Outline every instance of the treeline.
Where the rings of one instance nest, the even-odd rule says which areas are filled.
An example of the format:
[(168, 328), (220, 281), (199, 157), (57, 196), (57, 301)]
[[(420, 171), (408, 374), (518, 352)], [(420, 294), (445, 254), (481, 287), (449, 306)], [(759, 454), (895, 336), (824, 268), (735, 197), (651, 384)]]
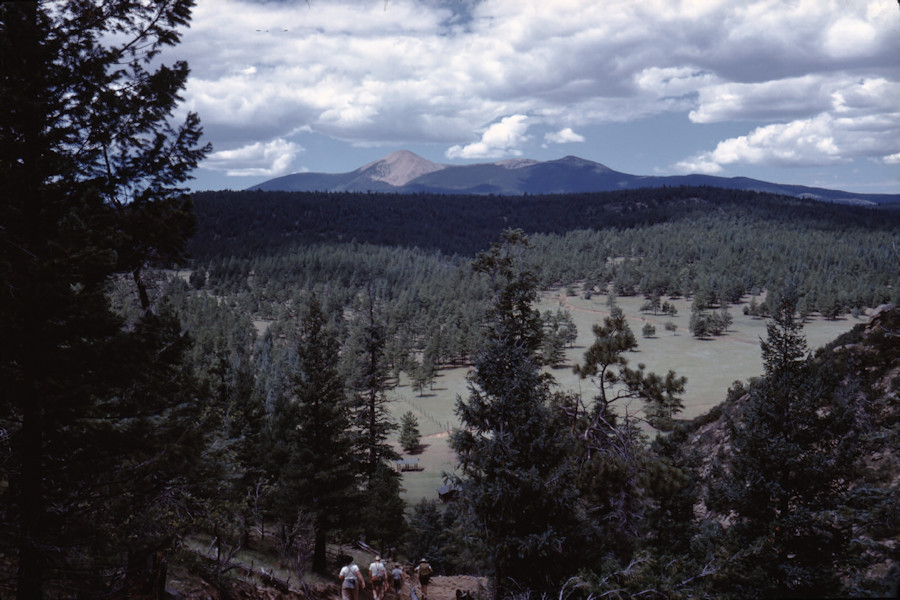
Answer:
[(852, 229), (887, 231), (896, 229), (900, 216), (889, 208), (868, 208), (826, 203), (772, 194), (704, 187), (676, 187), (560, 195), (490, 196), (463, 196), (424, 194), (378, 194), (315, 192), (212, 191), (192, 194), (199, 229), (188, 249), (201, 262), (215, 257), (275, 254), (298, 244), (353, 241), (381, 245), (412, 247), (469, 257), (487, 248), (504, 228), (519, 228), (530, 234), (565, 234), (574, 230), (623, 230), (679, 221), (692, 222), (703, 216), (717, 219), (719, 215), (741, 222), (777, 222), (825, 231)]

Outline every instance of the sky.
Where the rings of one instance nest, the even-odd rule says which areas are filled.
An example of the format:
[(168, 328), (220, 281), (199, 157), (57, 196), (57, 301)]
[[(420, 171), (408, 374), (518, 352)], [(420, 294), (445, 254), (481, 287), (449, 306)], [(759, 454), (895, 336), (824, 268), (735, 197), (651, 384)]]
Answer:
[(571, 154), (634, 175), (714, 174), (867, 193), (900, 193), (900, 7), (897, 0), (310, 0), (198, 0), (191, 25), (168, 56), (189, 61), (191, 72), (179, 111), (197, 111), (213, 151), (195, 172), (191, 189), (243, 189), (274, 177), (299, 172), (346, 173), (401, 149), (442, 164), (467, 164), (515, 158), (554, 160)]

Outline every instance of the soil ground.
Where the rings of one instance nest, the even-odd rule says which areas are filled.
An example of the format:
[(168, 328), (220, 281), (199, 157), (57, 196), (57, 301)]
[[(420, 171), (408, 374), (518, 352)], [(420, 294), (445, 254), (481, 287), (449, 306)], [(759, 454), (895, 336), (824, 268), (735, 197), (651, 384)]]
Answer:
[[(456, 591), (471, 592), (473, 597), (477, 596), (484, 597), (488, 583), (486, 578), (464, 575), (454, 576), (434, 576), (430, 579), (425, 600), (456, 600)], [(415, 592), (415, 599), (423, 600), (422, 590), (412, 571), (412, 566), (404, 566), (404, 583), (399, 595), (390, 590), (384, 595), (384, 600), (412, 600), (413, 596), (410, 591), (411, 583)], [(369, 600), (370, 587), (368, 586), (360, 595), (360, 600)]]

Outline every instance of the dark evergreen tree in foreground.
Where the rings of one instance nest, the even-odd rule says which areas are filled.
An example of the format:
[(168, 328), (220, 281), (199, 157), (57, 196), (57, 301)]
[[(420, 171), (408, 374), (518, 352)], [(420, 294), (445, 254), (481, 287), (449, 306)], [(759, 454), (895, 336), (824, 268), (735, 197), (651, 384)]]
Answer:
[(451, 437), (451, 445), (458, 455), (461, 475), (454, 483), (459, 486), (464, 517), (494, 578), (495, 598), (518, 589), (551, 591), (572, 569), (584, 535), (581, 505), (575, 486), (570, 456), (571, 442), (559, 413), (552, 409), (551, 379), (541, 372), (542, 319), (533, 306), (537, 293), (533, 275), (523, 268), (522, 254), (528, 242), (521, 231), (506, 231), (501, 242), (479, 256), (472, 266), (490, 279), (494, 296), (487, 315), (485, 345), (475, 357), (468, 400), (460, 398), (456, 404), (461, 426)]
[(857, 417), (863, 413), (853, 392), (840, 387), (831, 375), (806, 356), (806, 344), (794, 302), (789, 297), (781, 300), (761, 344), (766, 376), (751, 385), (739, 418), (728, 423), (731, 440), (730, 455), (711, 494), (711, 506), (725, 514), (732, 511), (734, 522), (728, 530), (736, 553), (726, 566), (728, 593), (738, 597), (826, 597), (841, 589), (841, 573), (845, 573), (852, 533), (842, 514), (860, 450), (860, 429)]
[(292, 393), (286, 401), (290, 407), (281, 409), (291, 417), (277, 442), (290, 445), (279, 474), (274, 483), (277, 489), (277, 503), (282, 522), (293, 524), (297, 519), (299, 511), (305, 511), (312, 520), (315, 540), (312, 568), (315, 572), (324, 574), (326, 570), (326, 544), (331, 533), (353, 517), (357, 482), (353, 459), (353, 439), (351, 435), (351, 407), (337, 368), (339, 344), (327, 328), (327, 324), (317, 299), (312, 297), (300, 322), (296, 342), (296, 361), (289, 378)]
[(350, 385), (354, 400), (356, 435), (356, 461), (363, 480), (361, 504), (357, 511), (358, 521), (363, 524), (363, 534), (370, 543), (387, 547), (397, 544), (404, 533), (405, 523), (404, 515), (405, 505), (400, 496), (400, 478), (389, 462), (401, 458), (388, 441), (388, 436), (396, 427), (388, 410), (386, 392), (389, 386), (387, 361), (385, 355), (386, 336), (385, 329), (376, 314), (375, 297), (372, 283), (366, 291), (361, 310), (345, 349), (345, 358), (350, 364)]
[[(17, 573), (11, 586), (19, 599), (119, 592), (134, 598), (156, 596), (163, 581), (162, 556), (171, 543), (187, 497), (192, 460), (201, 456), (202, 440), (191, 379), (180, 366), (186, 342), (177, 323), (165, 314), (154, 315), (141, 274), (145, 264), (179, 259), (193, 222), (180, 186), (203, 155), (198, 118), (192, 114), (177, 128), (168, 121), (189, 72), (185, 63), (162, 64), (160, 51), (179, 42), (178, 28), (188, 24), (191, 1), (177, 0), (135, 3), (125, 0), (105, 2), (0, 2), (0, 163), (0, 337), (0, 420), (5, 454), (0, 469), (3, 569)], [(129, 324), (111, 309), (105, 290), (111, 276), (129, 274), (144, 316)]]

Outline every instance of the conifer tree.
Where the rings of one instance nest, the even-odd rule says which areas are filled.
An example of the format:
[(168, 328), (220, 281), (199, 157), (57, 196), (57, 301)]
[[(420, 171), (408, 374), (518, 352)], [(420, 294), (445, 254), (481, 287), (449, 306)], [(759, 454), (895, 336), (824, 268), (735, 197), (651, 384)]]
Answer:
[(501, 241), (476, 259), (472, 267), (489, 278), (493, 295), (486, 322), (486, 340), (474, 360), (475, 368), (469, 376), (469, 397), (456, 403), (461, 425), (450, 440), (458, 456), (461, 475), (456, 481), (469, 524), (480, 545), (494, 579), (494, 595), (520, 587), (539, 591), (551, 589), (567, 570), (572, 570), (580, 545), (580, 502), (573, 483), (567, 435), (562, 434), (563, 422), (551, 408), (551, 380), (541, 373), (540, 351), (542, 326), (541, 314), (533, 308), (537, 288), (532, 273), (523, 267), (522, 256), (528, 241), (521, 231), (506, 231)]
[(842, 526), (840, 514), (859, 450), (859, 428), (853, 399), (841, 391), (829, 373), (822, 372), (806, 355), (806, 344), (796, 312), (794, 298), (782, 297), (771, 322), (767, 324), (768, 336), (761, 344), (766, 377), (752, 384), (742, 412), (728, 423), (731, 444), (730, 459), (712, 488), (711, 505), (719, 511), (734, 513), (734, 522), (729, 531), (738, 552), (728, 566), (730, 591), (743, 597), (818, 597), (830, 595), (840, 589), (840, 566), (846, 558), (851, 533)]
[(597, 551), (628, 561), (633, 550), (646, 507), (644, 488), (651, 458), (646, 449), (646, 437), (639, 424), (643, 422), (659, 430), (670, 430), (675, 415), (684, 407), (679, 395), (684, 391), (686, 379), (670, 371), (663, 377), (648, 371), (642, 363), (635, 369), (629, 368), (626, 354), (639, 346), (622, 310), (615, 305), (601, 325), (594, 325), (595, 341), (584, 354), (584, 362), (573, 370), (582, 377), (592, 379), (597, 391), (593, 398), (586, 401), (578, 396), (567, 398), (564, 407), (570, 419), (570, 426), (578, 441), (579, 468), (578, 481), (582, 493), (597, 519), (597, 526), (603, 533), (599, 540), (604, 546)]
[(418, 427), (418, 421), (412, 411), (408, 411), (401, 417), (401, 431), (399, 439), (399, 443), (404, 450), (409, 453), (413, 453), (419, 448), (421, 436)]
[(386, 333), (384, 327), (377, 317), (373, 290), (369, 288), (361, 313), (353, 324), (353, 330), (345, 348), (344, 359), (350, 366), (345, 368), (352, 391), (356, 399), (356, 425), (359, 431), (358, 445), (363, 473), (367, 475), (374, 473), (381, 462), (399, 457), (387, 441), (389, 434), (396, 426), (390, 419), (385, 393), (389, 387), (387, 362), (384, 354)]
[(319, 573), (326, 573), (326, 545), (329, 535), (351, 516), (356, 494), (356, 476), (353, 466), (353, 440), (351, 436), (351, 412), (344, 385), (337, 370), (338, 343), (329, 331), (318, 301), (312, 297), (300, 322), (296, 343), (296, 363), (289, 377), (294, 409), (289, 413), (292, 418), (285, 435), (290, 448), (276, 484), (284, 517), (296, 519), (298, 509), (306, 511), (312, 518), (315, 535), (313, 570)]
[(374, 288), (370, 285), (367, 290), (361, 315), (355, 324), (356, 328), (348, 342), (346, 360), (352, 362), (351, 391), (354, 396), (357, 465), (363, 479), (361, 507), (358, 512), (365, 536), (370, 542), (391, 546), (401, 539), (405, 528), (404, 504), (400, 496), (400, 476), (388, 465), (389, 461), (398, 460), (400, 456), (388, 441), (389, 434), (397, 428), (390, 416), (386, 394), (388, 387), (388, 370), (384, 353), (386, 332), (376, 313)]
[[(160, 51), (179, 42), (178, 29), (189, 23), (190, 0), (83, 2), (0, 2), (0, 159), (0, 278), (0, 347), (0, 427), (9, 438), (9, 455), (0, 472), (4, 545), (15, 549), (17, 597), (37, 600), (64, 585), (68, 596), (82, 591), (127, 593), (137, 599), (157, 592), (162, 554), (176, 535), (164, 513), (179, 513), (191, 461), (203, 453), (187, 443), (202, 444), (191, 379), (180, 365), (187, 340), (169, 314), (155, 315), (141, 273), (147, 263), (178, 260), (194, 224), (181, 185), (207, 150), (199, 146), (199, 119), (191, 113), (179, 127), (168, 122), (189, 73), (185, 63), (163, 64)], [(130, 275), (144, 316), (130, 324), (112, 310), (104, 288), (115, 274)]]

